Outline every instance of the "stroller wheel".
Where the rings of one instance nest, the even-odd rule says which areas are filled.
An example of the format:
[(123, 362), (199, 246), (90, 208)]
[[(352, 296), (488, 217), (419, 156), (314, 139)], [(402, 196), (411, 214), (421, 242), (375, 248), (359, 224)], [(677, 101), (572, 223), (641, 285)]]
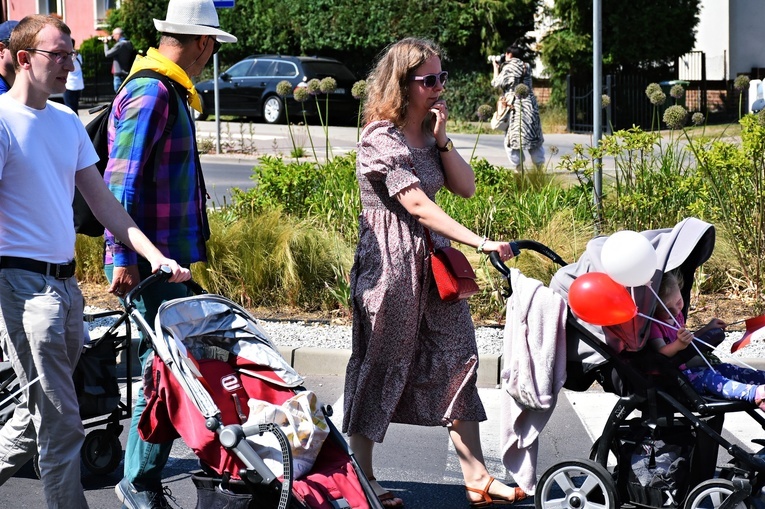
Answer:
[(552, 465), (541, 477), (535, 493), (535, 508), (540, 509), (558, 508), (563, 509), (592, 509), (615, 508), (619, 507), (617, 499), (616, 488), (612, 477), (606, 468), (599, 464), (589, 460), (571, 460)]
[[(733, 493), (738, 491), (733, 482), (725, 479), (711, 479), (698, 484), (688, 495), (684, 508), (687, 509), (715, 509), (720, 507)], [(747, 506), (743, 501), (731, 506), (731, 509), (746, 509)]]
[(81, 458), (86, 468), (92, 473), (98, 475), (108, 474), (114, 472), (118, 466), (122, 458), (122, 447), (118, 437), (104, 429), (98, 429), (87, 434), (81, 449)]

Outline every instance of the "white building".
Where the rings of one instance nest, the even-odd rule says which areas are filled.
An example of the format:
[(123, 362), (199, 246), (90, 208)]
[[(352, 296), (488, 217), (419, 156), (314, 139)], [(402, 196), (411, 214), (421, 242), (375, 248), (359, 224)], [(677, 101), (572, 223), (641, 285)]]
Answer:
[[(765, 20), (765, 3), (761, 0), (702, 0), (700, 12), (700, 20), (697, 27), (695, 51), (704, 53), (706, 60), (706, 80), (730, 80), (741, 74), (750, 74), (755, 68), (765, 68), (765, 46), (762, 41), (763, 27)], [(701, 80), (700, 53), (691, 53), (680, 59), (679, 80)]]

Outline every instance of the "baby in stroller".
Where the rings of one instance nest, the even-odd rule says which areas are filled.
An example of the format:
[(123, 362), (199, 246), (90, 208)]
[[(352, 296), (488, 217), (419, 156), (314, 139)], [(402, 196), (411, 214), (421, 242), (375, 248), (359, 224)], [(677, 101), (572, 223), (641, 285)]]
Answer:
[[(765, 410), (765, 372), (727, 363), (720, 363), (713, 359), (714, 366), (699, 355), (691, 357), (678, 366), (688, 378), (692, 386), (701, 394), (708, 394), (724, 399), (736, 399), (756, 404), (760, 409)], [(660, 304), (653, 316), (666, 324), (652, 323), (648, 344), (665, 356), (687, 358), (686, 353), (695, 336), (685, 328), (684, 305), (681, 289), (683, 284), (682, 275), (676, 271), (664, 273), (658, 293)], [(708, 345), (712, 336), (721, 336), (726, 325), (722, 320), (715, 318), (694, 334)]]

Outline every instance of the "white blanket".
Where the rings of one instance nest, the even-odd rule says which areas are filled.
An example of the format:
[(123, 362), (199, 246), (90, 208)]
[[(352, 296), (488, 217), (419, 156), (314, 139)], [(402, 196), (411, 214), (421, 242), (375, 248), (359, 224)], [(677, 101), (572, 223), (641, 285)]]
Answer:
[(500, 437), (503, 464), (512, 475), (515, 482), (528, 494), (533, 494), (536, 487), (536, 466), (538, 450), (538, 436), (551, 416), (558, 394), (566, 379), (566, 341), (565, 328), (567, 309), (565, 300), (538, 281), (524, 276), (518, 269), (511, 269), (510, 281), (513, 292), (508, 303), (504, 342), (502, 379)]

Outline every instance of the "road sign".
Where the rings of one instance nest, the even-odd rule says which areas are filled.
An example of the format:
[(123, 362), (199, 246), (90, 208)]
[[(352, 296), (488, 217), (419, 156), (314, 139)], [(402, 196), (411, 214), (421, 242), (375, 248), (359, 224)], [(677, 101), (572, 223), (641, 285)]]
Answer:
[(235, 3), (235, 0), (214, 0), (214, 4), (215, 8), (233, 8)]

